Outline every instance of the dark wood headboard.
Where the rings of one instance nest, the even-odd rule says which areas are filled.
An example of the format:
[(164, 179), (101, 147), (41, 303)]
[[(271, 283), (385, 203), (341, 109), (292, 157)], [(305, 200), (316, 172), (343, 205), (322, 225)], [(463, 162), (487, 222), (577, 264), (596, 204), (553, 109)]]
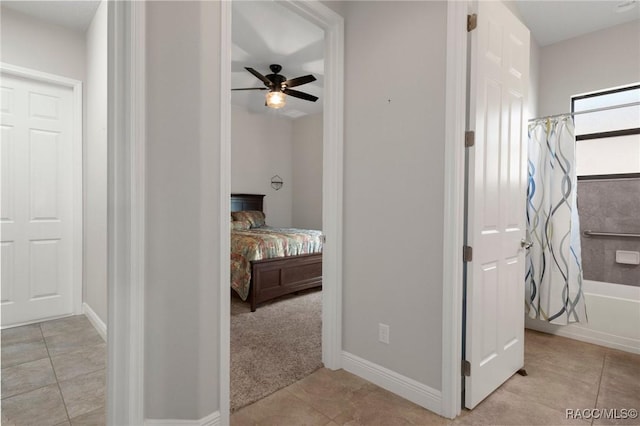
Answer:
[(263, 198), (266, 196), (262, 194), (231, 194), (231, 212), (251, 210), (263, 211)]

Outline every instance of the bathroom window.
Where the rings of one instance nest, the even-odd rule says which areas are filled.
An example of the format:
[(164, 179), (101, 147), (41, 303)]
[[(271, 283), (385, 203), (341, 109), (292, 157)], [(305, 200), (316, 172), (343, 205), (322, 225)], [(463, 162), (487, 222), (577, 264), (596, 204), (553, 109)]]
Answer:
[[(625, 177), (640, 177), (640, 105), (636, 105), (591, 113), (579, 114), (574, 116), (576, 140), (576, 163), (578, 179), (585, 179)], [(572, 97), (572, 112), (576, 112), (612, 106), (622, 105), (636, 102), (640, 102), (640, 83), (630, 86), (591, 93), (583, 95)]]

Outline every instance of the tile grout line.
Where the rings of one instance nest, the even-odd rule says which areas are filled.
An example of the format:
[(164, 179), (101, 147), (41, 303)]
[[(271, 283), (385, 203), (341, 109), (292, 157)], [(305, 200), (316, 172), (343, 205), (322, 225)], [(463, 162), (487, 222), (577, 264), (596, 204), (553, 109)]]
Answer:
[(60, 386), (60, 383), (57, 376), (48, 347), (44, 333), (43, 334), (41, 323), (40, 324), (40, 331), (41, 331), (45, 346), (53, 373), (56, 380), (56, 384), (58, 388), (63, 404), (67, 418), (67, 422), (71, 423), (71, 419), (68, 412), (67, 404), (65, 400), (64, 395)]
[[(597, 408), (600, 391), (602, 380), (604, 374), (604, 370), (607, 356), (608, 356), (609, 350), (606, 350), (603, 358), (601, 372), (598, 384), (598, 389), (596, 397), (594, 409)], [(591, 425), (593, 425), (596, 419), (592, 419), (591, 421)]]

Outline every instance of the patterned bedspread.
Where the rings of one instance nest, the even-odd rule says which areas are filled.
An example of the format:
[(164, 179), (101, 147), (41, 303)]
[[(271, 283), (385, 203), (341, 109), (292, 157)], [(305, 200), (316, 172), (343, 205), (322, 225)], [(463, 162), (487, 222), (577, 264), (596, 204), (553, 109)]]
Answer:
[(322, 231), (291, 228), (276, 228), (266, 226), (248, 230), (231, 232), (231, 286), (244, 301), (248, 298), (251, 275), (251, 261), (272, 258), (318, 253), (322, 253)]

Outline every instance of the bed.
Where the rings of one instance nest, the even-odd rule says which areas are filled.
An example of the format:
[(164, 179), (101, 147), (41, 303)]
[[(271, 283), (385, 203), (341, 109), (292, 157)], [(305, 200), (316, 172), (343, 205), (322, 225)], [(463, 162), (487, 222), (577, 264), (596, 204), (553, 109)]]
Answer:
[[(322, 286), (322, 248), (323, 238), (320, 231), (293, 229), (277, 229), (268, 227), (244, 228), (233, 229), (238, 225), (243, 225), (238, 221), (232, 222), (231, 241), (231, 285), (241, 298), (249, 302), (253, 313), (261, 303), (286, 295), (308, 289)], [(231, 194), (231, 213), (236, 217), (253, 212), (263, 212), (263, 194)], [(264, 259), (250, 260), (251, 248), (280, 244), (286, 248), (284, 257), (271, 257), (274, 253), (263, 254)], [(277, 252), (282, 256), (282, 246)], [(297, 248), (296, 243), (303, 244)]]

